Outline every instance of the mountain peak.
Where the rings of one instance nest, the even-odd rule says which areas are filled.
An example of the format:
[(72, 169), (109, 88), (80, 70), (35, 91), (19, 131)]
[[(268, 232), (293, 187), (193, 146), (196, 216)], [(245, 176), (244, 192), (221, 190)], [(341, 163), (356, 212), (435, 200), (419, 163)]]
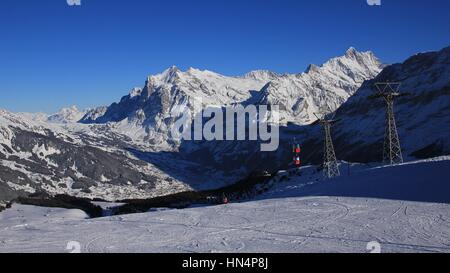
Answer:
[(187, 71), (185, 72), (190, 73), (196, 73), (202, 71), (198, 69), (193, 67), (189, 67)]
[(159, 84), (162, 83), (172, 83), (177, 79), (179, 79), (181, 71), (174, 65), (173, 65), (159, 74), (155, 75), (151, 75), (147, 77), (146, 86), (149, 86), (152, 82), (153, 84), (157, 83)]
[(352, 58), (356, 58), (360, 57), (371, 58), (371, 59), (376, 58), (372, 51), (368, 51), (362, 52), (364, 51), (359, 51), (353, 47), (350, 47), (346, 52), (344, 56), (342, 57)]
[(307, 74), (311, 72), (318, 72), (320, 68), (319, 66), (318, 68), (318, 66), (314, 64), (310, 64), (305, 71), (306, 74), (307, 72)]
[(141, 95), (143, 91), (143, 89), (138, 87), (136, 87), (132, 89), (129, 94), (130, 98), (136, 97)]
[(171, 73), (180, 71), (177, 66), (173, 65), (167, 69), (166, 70), (166, 71)]
[(181, 72), (175, 65), (174, 65), (167, 69), (161, 74), (162, 78), (163, 79), (167, 82), (169, 82), (173, 79), (177, 77), (178, 77), (178, 73)]
[(78, 106), (74, 105), (72, 106), (61, 108), (57, 114), (67, 114), (79, 112)]
[(351, 47), (346, 51), (346, 55), (353, 55), (357, 53), (359, 52), (355, 49), (357, 48)]
[(244, 78), (250, 79), (261, 80), (266, 80), (276, 78), (280, 76), (277, 73), (269, 71), (270, 70), (254, 70), (244, 75)]
[(78, 122), (85, 115), (86, 111), (80, 111), (76, 105), (64, 108), (63, 108), (57, 113), (53, 115), (49, 116), (47, 120), (52, 123), (69, 123)]
[(354, 47), (350, 47), (345, 53), (345, 55), (337, 57), (331, 59), (325, 63), (319, 66), (314, 64), (310, 64), (305, 71), (306, 74), (310, 74), (311, 72), (318, 73), (324, 70), (336, 71), (336, 70), (361, 67), (364, 67), (370, 70), (377, 71), (379, 72), (383, 67), (382, 63), (378, 59), (371, 51), (363, 52), (358, 51)]

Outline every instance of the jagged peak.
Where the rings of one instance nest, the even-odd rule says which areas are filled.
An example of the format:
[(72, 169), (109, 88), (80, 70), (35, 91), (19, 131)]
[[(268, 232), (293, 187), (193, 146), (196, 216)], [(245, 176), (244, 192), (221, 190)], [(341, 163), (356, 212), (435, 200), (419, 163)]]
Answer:
[(93, 122), (106, 113), (108, 109), (108, 106), (99, 106), (99, 107), (88, 109), (85, 114), (80, 120), (79, 122), (84, 123), (89, 123)]
[(323, 64), (319, 66), (314, 64), (310, 64), (307, 68), (304, 73), (308, 74), (312, 73), (317, 73), (324, 69), (330, 68), (333, 70), (338, 66), (345, 66), (353, 64), (351, 63), (356, 63), (359, 65), (368, 67), (371, 66), (375, 67), (381, 70), (384, 66), (375, 55), (371, 51), (361, 52), (357, 50), (353, 47), (351, 47), (346, 51), (345, 55), (340, 56), (332, 58)]
[(60, 108), (62, 109), (59, 111), (60, 113), (63, 112), (78, 112), (79, 110), (77, 106), (76, 105), (72, 105), (72, 106)]
[(80, 109), (75, 105), (71, 105), (73, 106), (64, 107), (62, 108), (57, 112), (50, 116), (55, 116), (70, 115), (82, 112), (82, 111), (78, 110)]
[(209, 70), (203, 69), (204, 70), (191, 67), (185, 72), (181, 72), (182, 75), (186, 75), (196, 77), (200, 77), (205, 75), (210, 76), (220, 77), (224, 77), (224, 76), (220, 74)]
[(168, 83), (172, 82), (178, 78), (179, 78), (179, 74), (181, 71), (174, 65), (173, 65), (159, 74), (153, 75), (151, 75), (147, 77), (146, 86), (147, 86), (152, 83), (159, 82)]
[(58, 112), (48, 117), (47, 121), (54, 123), (62, 123), (77, 122), (85, 115), (88, 110), (82, 111), (79, 110), (77, 106), (73, 105), (73, 106), (63, 108)]
[(193, 67), (189, 67), (187, 71), (186, 72), (190, 74), (200, 73), (204, 71), (201, 70)]
[(354, 47), (350, 47), (346, 52), (345, 55), (340, 57), (341, 58), (345, 57), (348, 58), (356, 58), (358, 57), (374, 59), (378, 60), (374, 53), (371, 51), (359, 51), (355, 48)]
[(275, 78), (280, 76), (276, 73), (268, 70), (253, 70), (243, 76), (245, 78), (249, 78), (259, 80), (266, 79), (270, 79)]
[(268, 93), (272, 91), (270, 90), (276, 89), (281, 85), (275, 81), (270, 81), (261, 89), (261, 93)]
[(5, 109), (0, 108), (0, 116), (9, 116), (13, 114), (9, 111)]
[(177, 77), (179, 72), (182, 72), (174, 65), (164, 71), (161, 75), (161, 77), (165, 82), (169, 82), (173, 79)]
[(356, 50), (357, 49), (351, 46), (346, 52), (345, 55), (347, 56), (351, 56), (356, 54), (360, 52)]
[(306, 70), (305, 69), (305, 73), (316, 72), (320, 70), (320, 67), (316, 66), (318, 65), (313, 64), (309, 64)]
[(179, 71), (179, 68), (175, 65), (173, 65), (171, 66), (162, 72), (162, 74), (172, 73), (175, 72)]
[(136, 97), (141, 95), (143, 91), (143, 89), (139, 87), (136, 87), (132, 89), (129, 94), (130, 98)]

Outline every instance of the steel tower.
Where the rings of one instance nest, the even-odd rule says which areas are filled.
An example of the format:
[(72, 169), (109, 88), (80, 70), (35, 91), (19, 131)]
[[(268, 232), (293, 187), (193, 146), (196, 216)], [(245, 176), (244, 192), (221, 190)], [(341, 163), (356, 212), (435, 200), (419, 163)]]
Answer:
[(333, 124), (337, 122), (337, 120), (334, 120), (334, 115), (332, 119), (327, 119), (326, 116), (320, 117), (316, 114), (315, 114), (318, 119), (324, 130), (324, 161), (323, 165), (324, 171), (324, 177), (331, 178), (340, 176), (340, 173), (337, 160), (331, 135), (331, 128)]
[(387, 104), (386, 113), (386, 124), (384, 140), (383, 151), (383, 162), (393, 165), (396, 164), (403, 163), (403, 158), (396, 123), (394, 112), (394, 100), (402, 94), (399, 93), (399, 89), (402, 83), (394, 82), (380, 82), (375, 84), (378, 91), (378, 94), (374, 97), (383, 98)]

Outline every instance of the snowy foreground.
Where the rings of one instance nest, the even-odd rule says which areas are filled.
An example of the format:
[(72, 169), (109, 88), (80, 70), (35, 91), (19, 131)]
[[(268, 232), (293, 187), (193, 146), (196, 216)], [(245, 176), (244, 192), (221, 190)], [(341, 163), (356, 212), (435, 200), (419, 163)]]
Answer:
[[(86, 214), (77, 210), (53, 209), (19, 205), (0, 213), (0, 252), (70, 252), (67, 248), (77, 251), (78, 241), (81, 252), (367, 252), (368, 242), (379, 242), (382, 252), (450, 252), (450, 202), (438, 203), (433, 201), (429, 190), (425, 190), (427, 184), (433, 187), (439, 198), (446, 195), (450, 201), (449, 158), (442, 158), (435, 161), (414, 163), (390, 168), (362, 169), (349, 177), (342, 177), (334, 181), (303, 187), (305, 176), (285, 182), (280, 182), (269, 192), (259, 197), (256, 201), (209, 207), (199, 207), (180, 210), (162, 210), (139, 214), (90, 219), (86, 219)], [(384, 199), (369, 196), (388, 192), (391, 184), (393, 194)], [(339, 196), (329, 197), (319, 195), (331, 188)], [(403, 200), (399, 199), (399, 186), (408, 185), (408, 180), (411, 190), (403, 188)], [(424, 200), (420, 202), (407, 200), (421, 200), (418, 190), (422, 186), (424, 190)], [(306, 193), (318, 196), (301, 197)]]

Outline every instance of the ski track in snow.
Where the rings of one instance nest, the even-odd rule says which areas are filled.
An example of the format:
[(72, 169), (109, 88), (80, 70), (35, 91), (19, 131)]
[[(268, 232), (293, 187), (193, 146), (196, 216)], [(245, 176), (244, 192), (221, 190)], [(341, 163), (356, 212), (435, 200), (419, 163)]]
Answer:
[[(285, 252), (366, 252), (368, 242), (376, 241), (380, 243), (382, 252), (450, 252), (450, 202), (439, 203), (431, 200), (443, 200), (449, 189), (447, 171), (450, 161), (448, 157), (385, 168), (377, 168), (351, 176), (305, 186), (311, 179), (310, 175), (296, 176), (285, 182), (275, 182), (272, 188), (252, 201), (216, 206), (203, 206), (179, 210), (164, 209), (143, 213), (91, 219), (82, 211), (28, 206), (14, 204), (12, 208), (0, 213), (0, 252), (66, 252), (67, 242), (76, 241), (80, 243), (82, 252), (88, 253), (119, 252), (181, 252), (185, 253), (228, 252)], [(423, 182), (429, 185), (430, 173), (434, 178), (431, 191), (425, 191)], [(380, 196), (393, 196), (392, 200), (367, 197), (374, 192)], [(333, 197), (326, 197), (327, 188), (330, 195), (339, 194)], [(408, 181), (408, 188), (402, 187), (404, 181)], [(301, 169), (306, 174), (312, 168)], [(347, 197), (357, 193), (361, 197)], [(419, 202), (406, 200), (429, 200)]]
[(65, 247), (69, 241), (81, 242), (82, 252), (93, 253), (116, 252), (366, 252), (366, 244), (371, 241), (377, 241), (381, 244), (383, 252), (450, 252), (449, 225), (450, 205), (440, 204), (357, 198), (329, 197), (308, 197), (265, 200), (245, 203), (177, 210), (169, 210), (139, 214), (90, 219), (68, 219), (50, 215), (43, 221), (39, 215), (46, 214), (46, 209), (31, 206), (15, 205), (12, 209), (0, 214), (0, 252), (66, 252)]

